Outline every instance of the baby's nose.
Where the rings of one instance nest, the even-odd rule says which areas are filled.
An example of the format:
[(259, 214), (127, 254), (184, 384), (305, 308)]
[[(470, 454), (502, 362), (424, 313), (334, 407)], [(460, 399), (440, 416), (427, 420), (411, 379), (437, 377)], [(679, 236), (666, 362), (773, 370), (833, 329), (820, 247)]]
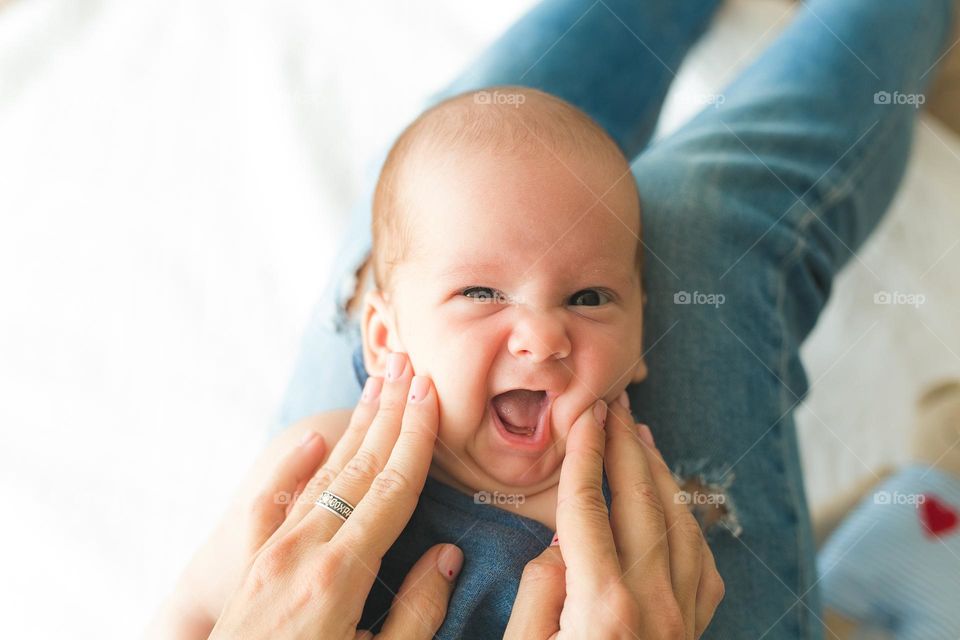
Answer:
[(515, 357), (528, 359), (534, 362), (540, 362), (552, 359), (564, 359), (570, 354), (571, 345), (565, 328), (560, 319), (553, 316), (548, 312), (533, 310), (527, 310), (515, 326), (509, 340), (508, 345), (509, 350)]

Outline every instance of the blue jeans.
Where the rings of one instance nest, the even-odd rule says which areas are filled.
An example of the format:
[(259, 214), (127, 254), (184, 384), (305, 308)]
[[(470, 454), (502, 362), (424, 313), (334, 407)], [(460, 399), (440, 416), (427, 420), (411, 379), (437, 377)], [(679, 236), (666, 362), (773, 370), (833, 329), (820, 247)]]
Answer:
[[(462, 91), (498, 84), (520, 84), (543, 89), (575, 104), (602, 124), (631, 159), (641, 199), (646, 257), (645, 331), (650, 378), (628, 389), (636, 417), (650, 425), (664, 454), (681, 476), (694, 476), (723, 488), (728, 516), (707, 532), (728, 592), (705, 638), (813, 638), (822, 636), (812, 541), (792, 413), (808, 389), (798, 350), (826, 303), (833, 278), (874, 228), (893, 197), (905, 168), (917, 110), (897, 97), (923, 92), (946, 42), (953, 0), (809, 0), (777, 41), (723, 93), (723, 103), (709, 107), (674, 134), (648, 147), (662, 101), (682, 57), (708, 25), (720, 0), (546, 0), (518, 22), (436, 100)], [(354, 406), (361, 390), (351, 371), (351, 356), (359, 341), (359, 329), (344, 309), (355, 270), (370, 250), (370, 189), (353, 213), (352, 226), (308, 333), (278, 423), (278, 428), (318, 411)], [(497, 586), (504, 593), (482, 594), (500, 614), (493, 622), (458, 628), (475, 637), (496, 637), (505, 625), (516, 590), (515, 581)], [(455, 595), (439, 637), (451, 637), (471, 604)], [(505, 572), (518, 579), (522, 567), (504, 567), (488, 555), (477, 571)], [(483, 548), (468, 532), (459, 543), (468, 551)]]

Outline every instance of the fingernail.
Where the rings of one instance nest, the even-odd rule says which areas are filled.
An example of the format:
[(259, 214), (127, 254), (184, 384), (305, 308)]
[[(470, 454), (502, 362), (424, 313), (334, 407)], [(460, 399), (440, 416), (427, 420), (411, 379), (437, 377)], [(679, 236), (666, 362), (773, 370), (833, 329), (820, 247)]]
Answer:
[(300, 446), (303, 447), (310, 443), (317, 435), (317, 433), (311, 430), (304, 433), (302, 437), (300, 442)]
[(429, 380), (427, 376), (416, 375), (413, 378), (408, 398), (409, 401), (416, 402), (421, 400), (426, 397), (429, 387)]
[(400, 377), (404, 369), (404, 365), (405, 361), (404, 354), (400, 353), (391, 353), (388, 355), (387, 368), (387, 379), (391, 380), (395, 380)]
[(461, 570), (464, 558), (463, 553), (459, 548), (452, 544), (448, 544), (442, 549), (438, 555), (437, 564), (438, 569), (443, 576), (450, 581), (454, 580)]
[(558, 534), (555, 534), (550, 544), (550, 546), (559, 546), (559, 539)]
[(361, 397), (363, 401), (368, 403), (372, 402), (378, 398), (382, 389), (383, 379), (380, 377), (369, 376), (365, 384)]
[(625, 390), (617, 397), (617, 402), (623, 407), (629, 409), (629, 398)]
[(639, 435), (642, 441), (648, 446), (655, 449), (655, 443), (650, 428), (645, 424), (638, 424), (638, 429)]
[(606, 403), (601, 399), (596, 402), (594, 406), (594, 415), (598, 424), (601, 428), (605, 426), (605, 421), (607, 414), (608, 407)]

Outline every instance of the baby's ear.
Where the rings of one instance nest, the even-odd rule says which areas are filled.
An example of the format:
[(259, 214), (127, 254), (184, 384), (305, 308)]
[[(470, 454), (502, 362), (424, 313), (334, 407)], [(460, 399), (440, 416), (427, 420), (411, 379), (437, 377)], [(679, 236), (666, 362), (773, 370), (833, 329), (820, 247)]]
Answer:
[(391, 351), (404, 351), (397, 335), (396, 328), (394, 310), (392, 305), (381, 291), (376, 289), (372, 289), (365, 292), (361, 317), (361, 330), (363, 345), (364, 364), (368, 375), (382, 377), (385, 371), (387, 357)]
[(634, 369), (631, 378), (631, 383), (638, 383), (643, 381), (648, 376), (648, 371), (646, 363), (642, 356)]
[[(643, 352), (641, 350), (640, 358), (631, 375), (631, 383), (637, 383), (642, 381), (647, 377), (648, 373), (647, 365), (643, 356)], [(647, 302), (647, 294), (645, 289), (642, 289), (642, 307), (645, 307)], [(641, 329), (640, 349), (643, 349), (644, 340), (643, 339), (643, 329), (644, 325), (641, 319), (640, 325)], [(641, 309), (641, 318), (643, 313)]]

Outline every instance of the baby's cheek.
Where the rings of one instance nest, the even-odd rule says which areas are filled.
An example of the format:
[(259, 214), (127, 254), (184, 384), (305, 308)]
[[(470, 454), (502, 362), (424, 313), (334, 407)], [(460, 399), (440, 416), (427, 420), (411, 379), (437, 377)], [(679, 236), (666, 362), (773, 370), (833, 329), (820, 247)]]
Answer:
[(455, 451), (460, 450), (471, 435), (476, 432), (480, 424), (470, 424), (462, 420), (459, 420), (451, 418), (442, 418), (438, 427), (438, 433), (437, 437), (438, 441), (447, 448)]
[(603, 390), (609, 389), (620, 380), (625, 379), (625, 372), (631, 369), (636, 359), (636, 355), (623, 347), (625, 343), (620, 345), (612, 344), (601, 344), (584, 355), (582, 366), (579, 367), (577, 375), (582, 378), (590, 389)]
[(640, 338), (624, 336), (622, 340), (616, 343), (604, 345), (603, 349), (597, 354), (597, 358), (602, 361), (598, 369), (602, 377), (602, 381), (606, 383), (602, 388), (606, 389), (619, 379), (629, 380), (629, 375), (636, 365), (642, 351), (642, 343)]

